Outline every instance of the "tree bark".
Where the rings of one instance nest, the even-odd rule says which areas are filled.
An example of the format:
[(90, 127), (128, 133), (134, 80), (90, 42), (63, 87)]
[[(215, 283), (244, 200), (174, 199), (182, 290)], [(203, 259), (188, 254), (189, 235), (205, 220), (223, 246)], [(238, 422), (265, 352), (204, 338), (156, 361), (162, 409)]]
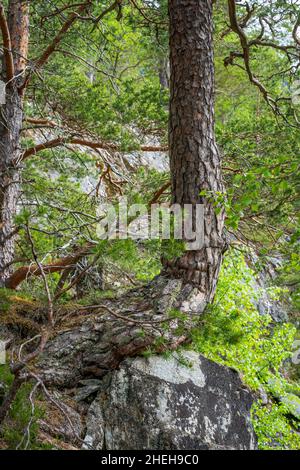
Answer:
[[(171, 85), (169, 140), (173, 202), (181, 204), (204, 204), (205, 245), (200, 250), (187, 252), (178, 259), (166, 263), (163, 272), (147, 286), (133, 290), (115, 299), (103, 300), (101, 304), (78, 308), (57, 318), (55, 330), (36, 365), (45, 383), (65, 387), (72, 387), (84, 377), (101, 377), (118, 366), (125, 357), (137, 355), (149, 348), (156, 352), (174, 349), (189, 339), (190, 331), (199, 315), (213, 298), (224, 248), (223, 237), (224, 211), (221, 207), (218, 212), (212, 199), (223, 192), (219, 155), (214, 136), (214, 76), (212, 30), (212, 0), (169, 0)], [(199, 195), (204, 190), (210, 194), (206, 197)], [(177, 308), (189, 314), (182, 316)]]
[[(10, 276), (12, 269), (12, 263), (14, 256), (14, 220), (17, 210), (17, 202), (21, 175), (18, 163), (21, 154), (20, 139), (23, 117), (23, 104), (22, 93), (19, 88), (24, 79), (23, 74), (26, 63), (29, 31), (28, 10), (28, 2), (23, 0), (10, 0), (8, 10), (8, 27), (10, 35), (10, 40), (14, 61), (14, 78), (9, 80), (7, 76), (3, 77), (6, 81), (6, 103), (0, 107), (0, 286), (4, 286), (6, 279)], [(6, 68), (4, 63), (2, 69), (4, 73)]]
[[(173, 202), (181, 204), (204, 204), (205, 246), (200, 250), (187, 252), (176, 261), (166, 262), (162, 274), (146, 287), (135, 289), (115, 299), (103, 301), (101, 305), (88, 306), (77, 311), (45, 349), (39, 365), (44, 382), (62, 387), (72, 387), (84, 377), (102, 377), (110, 370), (116, 368), (125, 357), (137, 355), (149, 348), (154, 352), (174, 349), (189, 340), (190, 331), (199, 315), (213, 298), (224, 249), (223, 236), (224, 212), (222, 208), (217, 211), (210, 197), (199, 196), (203, 190), (208, 191), (212, 196), (223, 192), (219, 155), (214, 136), (214, 76), (212, 30), (212, 0), (169, 0), (170, 32), (171, 91), (170, 110), (170, 155)], [(177, 308), (188, 313), (182, 317)]]
[[(215, 142), (214, 125), (214, 71), (212, 34), (213, 30), (212, 11), (213, 0), (169, 0), (170, 30), (170, 64), (171, 74), (169, 134), (169, 147), (173, 202), (181, 204), (204, 204), (204, 247), (197, 251), (188, 251), (177, 260), (165, 263), (165, 273), (172, 278), (183, 279), (185, 286), (184, 296), (189, 299), (200, 313), (212, 299), (214, 295), (224, 248), (223, 232), (224, 220), (224, 209), (220, 207), (216, 210), (214, 200), (216, 196), (224, 193), (221, 171), (220, 156)], [(200, 195), (203, 191), (207, 192), (207, 198)]]
[(20, 102), (20, 98), (16, 90), (13, 86), (11, 89), (7, 89), (6, 98), (6, 105), (1, 108), (0, 135), (1, 144), (0, 147), (0, 286), (4, 285), (6, 278), (11, 274), (11, 266), (10, 264), (14, 257), (14, 217), (16, 213), (17, 202), (20, 179), (20, 174), (14, 163), (18, 156), (19, 152), (19, 139), (22, 122), (22, 112)]

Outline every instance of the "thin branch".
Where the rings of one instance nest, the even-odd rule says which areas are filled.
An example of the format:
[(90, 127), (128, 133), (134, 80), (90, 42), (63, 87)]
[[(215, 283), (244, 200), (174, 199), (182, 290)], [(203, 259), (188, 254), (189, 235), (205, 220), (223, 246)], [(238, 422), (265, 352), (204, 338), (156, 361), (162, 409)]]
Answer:
[(53, 306), (52, 298), (46, 276), (42, 264), (39, 262), (38, 257), (35, 250), (34, 244), (28, 225), (26, 225), (26, 230), (28, 238), (30, 243), (32, 254), (37, 265), (40, 273), (43, 279), (45, 290), (47, 295), (48, 303), (48, 320), (50, 325), (52, 326), (54, 325)]
[(100, 254), (96, 255), (93, 261), (78, 274), (75, 278), (66, 288), (62, 289), (59, 290), (55, 295), (54, 299), (55, 301), (77, 284), (82, 278), (96, 263), (100, 256)]
[(122, 1), (124, 0), (115, 0), (112, 4), (105, 9), (98, 17), (93, 20), (95, 23), (96, 24), (97, 24), (110, 12), (118, 8), (120, 13), (120, 10), (122, 5)]
[(168, 181), (156, 192), (151, 200), (148, 205), (150, 208), (151, 206), (151, 205), (156, 203), (159, 199), (162, 194), (171, 186), (171, 182), (169, 181)]
[(111, 315), (126, 322), (127, 322), (140, 325), (145, 325), (160, 324), (173, 321), (174, 319), (171, 317), (161, 316), (163, 317), (158, 320), (137, 320), (128, 315), (128, 317), (120, 314), (112, 310), (111, 308), (104, 304), (100, 304), (96, 305), (80, 306), (78, 308), (79, 311), (92, 310), (100, 310), (104, 309), (105, 310)]
[(61, 42), (64, 37), (75, 21), (79, 18), (81, 13), (85, 11), (85, 10), (90, 4), (90, 0), (80, 5), (76, 12), (72, 12), (67, 19), (63, 25), (58, 33), (42, 54), (36, 61), (32, 70), (27, 75), (21, 88), (23, 92), (28, 85), (33, 71), (37, 72), (39, 68), (40, 69), (46, 64), (50, 56), (55, 52), (56, 48)]
[(31, 413), (30, 418), (27, 425), (21, 440), (17, 446), (15, 450), (19, 450), (26, 439), (26, 444), (25, 442), (24, 450), (27, 450), (28, 447), (30, 442), (30, 430), (35, 418), (35, 409), (34, 396), (36, 392), (40, 385), (40, 383), (36, 382), (29, 395), (29, 400), (31, 407)]
[[(250, 67), (250, 45), (248, 42), (247, 36), (238, 21), (236, 11), (236, 0), (228, 0), (228, 7), (230, 22), (231, 29), (239, 36), (240, 41), (243, 51), (243, 57), (246, 71), (248, 75), (250, 82), (254, 84), (261, 92), (265, 100), (270, 106), (274, 112), (278, 114), (278, 108), (274, 99), (271, 98), (266, 88), (253, 74)], [(232, 59), (237, 55), (233, 52), (231, 55)], [(227, 63), (232, 63), (231, 61)]]
[(46, 119), (41, 118), (37, 118), (25, 117), (24, 122), (32, 124), (39, 126), (48, 127), (58, 127), (58, 124), (53, 121)]
[(60, 8), (55, 8), (55, 11), (46, 15), (44, 15), (41, 19), (41, 23), (43, 23), (50, 18), (58, 15), (62, 13), (68, 9), (72, 9), (85, 5), (85, 2), (81, 2), (76, 4), (66, 5)]
[(38, 375), (31, 371), (30, 376), (34, 378), (39, 384), (44, 392), (45, 395), (49, 400), (57, 409), (61, 411), (63, 415), (66, 419), (77, 440), (82, 443), (86, 445), (89, 449), (93, 450), (93, 447), (82, 439), (77, 432), (75, 427), (69, 415), (64, 408), (63, 404), (61, 403), (52, 396), (46, 387), (44, 383), (40, 377)]

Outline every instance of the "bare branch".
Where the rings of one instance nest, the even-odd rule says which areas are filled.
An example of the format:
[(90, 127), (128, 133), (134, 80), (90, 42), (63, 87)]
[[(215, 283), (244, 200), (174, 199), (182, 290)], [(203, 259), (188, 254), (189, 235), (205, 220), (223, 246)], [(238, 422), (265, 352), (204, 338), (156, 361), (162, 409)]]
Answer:
[(171, 182), (169, 181), (168, 181), (157, 191), (156, 192), (149, 203), (148, 206), (151, 207), (151, 205), (156, 203), (159, 199), (162, 194), (171, 186)]
[(26, 230), (28, 238), (30, 243), (32, 254), (37, 265), (40, 273), (43, 279), (45, 290), (47, 295), (48, 303), (48, 320), (50, 325), (53, 326), (54, 324), (53, 308), (53, 304), (49, 287), (45, 273), (42, 264), (39, 262), (38, 257), (35, 250), (34, 244), (28, 225), (26, 225)]
[[(236, 4), (235, 0), (228, 0), (228, 6), (230, 22), (231, 29), (239, 36), (240, 41), (243, 51), (243, 57), (246, 71), (248, 75), (250, 82), (254, 84), (261, 92), (265, 100), (270, 106), (274, 112), (278, 114), (278, 109), (275, 100), (269, 96), (269, 94), (265, 87), (253, 74), (250, 67), (250, 45), (248, 42), (247, 36), (238, 21), (236, 11)], [(231, 56), (232, 58), (237, 55), (232, 52)]]
[(46, 119), (41, 118), (37, 118), (25, 117), (24, 122), (32, 124), (39, 126), (46, 127), (56, 127), (59, 125), (53, 121)]
[(81, 280), (83, 276), (85, 276), (88, 271), (95, 265), (100, 256), (100, 254), (99, 254), (95, 256), (92, 262), (79, 273), (75, 278), (66, 288), (58, 290), (54, 298), (56, 300), (71, 289), (73, 287)]
[[(42, 270), (44, 274), (46, 274), (63, 271), (71, 265), (73, 265), (82, 257), (90, 253), (90, 251), (92, 246), (91, 242), (75, 252), (69, 255), (59, 259), (50, 264), (42, 266)], [(15, 289), (26, 279), (31, 276), (41, 276), (41, 270), (38, 264), (32, 264), (27, 266), (23, 266), (18, 269), (7, 279), (6, 283), (6, 287), (10, 289)]]

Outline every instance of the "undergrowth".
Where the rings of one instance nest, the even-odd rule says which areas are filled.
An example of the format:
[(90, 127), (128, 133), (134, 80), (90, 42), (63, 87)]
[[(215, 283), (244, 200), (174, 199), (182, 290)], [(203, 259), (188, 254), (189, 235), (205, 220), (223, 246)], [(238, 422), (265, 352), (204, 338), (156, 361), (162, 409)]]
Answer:
[[(296, 329), (292, 324), (286, 323), (273, 325), (271, 316), (259, 314), (257, 303), (261, 291), (255, 283), (254, 273), (247, 265), (242, 254), (231, 252), (225, 258), (220, 277), (215, 302), (202, 318), (201, 326), (192, 332), (193, 342), (193, 347), (210, 359), (238, 370), (242, 376), (244, 382), (253, 390), (257, 392), (257, 396), (262, 393), (268, 395), (267, 403), (263, 400), (258, 400), (253, 407), (252, 412), (253, 425), (258, 438), (260, 449), (300, 449), (300, 436), (297, 432), (300, 417), (296, 417), (297, 413), (300, 388), (299, 384), (289, 381), (283, 376), (282, 369), (283, 362), (291, 358)], [(280, 289), (274, 288), (269, 290), (269, 295), (274, 299), (280, 297)]]
[[(32, 450), (45, 449), (49, 449), (49, 446), (38, 441), (38, 421), (44, 414), (42, 407), (35, 404), (34, 411), (32, 409), (29, 398), (32, 387), (32, 383), (24, 383), (19, 390), (15, 399), (11, 406), (7, 417), (0, 430), (0, 438), (2, 442), (5, 442), (5, 446), (9, 449)], [(2, 402), (4, 394), (12, 384), (13, 379), (13, 375), (10, 373), (8, 365), (0, 365), (0, 383), (1, 387), (0, 392), (0, 403)]]

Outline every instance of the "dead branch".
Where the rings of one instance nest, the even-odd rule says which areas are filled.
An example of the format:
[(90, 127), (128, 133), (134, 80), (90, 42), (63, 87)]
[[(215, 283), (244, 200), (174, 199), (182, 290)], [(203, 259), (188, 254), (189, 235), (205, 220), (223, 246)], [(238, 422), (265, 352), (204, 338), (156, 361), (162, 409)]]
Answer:
[(29, 395), (29, 400), (31, 407), (31, 411), (30, 418), (27, 425), (24, 433), (21, 440), (17, 446), (15, 450), (19, 450), (26, 438), (26, 442), (23, 450), (27, 450), (30, 440), (30, 430), (34, 420), (35, 409), (34, 396), (36, 392), (40, 385), (40, 383), (36, 382)]
[(79, 273), (73, 281), (64, 289), (59, 290), (55, 295), (54, 299), (56, 300), (60, 297), (65, 293), (67, 292), (78, 283), (83, 276), (94, 266), (98, 259), (99, 259), (100, 255), (98, 255), (100, 254), (96, 255), (93, 261)]
[[(225, 66), (229, 65), (235, 65), (245, 70), (251, 83), (259, 89), (265, 101), (271, 108), (275, 115), (280, 116), (289, 125), (293, 127), (298, 127), (298, 122), (296, 126), (295, 126), (290, 123), (287, 118), (281, 111), (278, 105), (278, 100), (272, 98), (264, 84), (253, 74), (250, 64), (250, 50), (252, 46), (269, 47), (282, 51), (286, 54), (290, 62), (295, 58), (299, 57), (295, 46), (289, 45), (281, 45), (271, 41), (263, 39), (265, 29), (263, 23), (265, 22), (270, 26), (266, 18), (260, 18), (261, 31), (257, 38), (249, 41), (244, 29), (247, 25), (247, 20), (242, 23), (238, 21), (236, 9), (236, 0), (228, 0), (228, 9), (230, 21), (230, 29), (238, 35), (243, 52), (231, 52), (229, 56), (224, 61)], [(300, 24), (300, 14), (293, 30), (293, 37), (296, 43), (299, 44), (299, 39), (297, 36), (297, 31)], [(233, 62), (236, 57), (242, 57), (244, 62), (244, 67)]]
[[(62, 146), (68, 144), (85, 146), (94, 149), (101, 149), (119, 152), (122, 150), (118, 145), (112, 143), (98, 142), (91, 141), (80, 138), (74, 137), (60, 137), (37, 145), (24, 151), (21, 159), (22, 161), (31, 156), (36, 154), (40, 151), (57, 147)], [(166, 152), (169, 148), (166, 146), (146, 146), (141, 146), (139, 150), (145, 152)], [(136, 150), (135, 148), (131, 151)]]
[(40, 118), (36, 118), (26, 117), (24, 120), (24, 122), (39, 126), (46, 127), (56, 127), (59, 125), (53, 121), (46, 119)]
[[(247, 37), (243, 29), (239, 23), (237, 18), (236, 9), (236, 4), (235, 0), (228, 0), (228, 6), (230, 22), (231, 29), (239, 36), (241, 46), (243, 50), (243, 57), (246, 71), (248, 75), (249, 79), (251, 83), (258, 87), (267, 103), (272, 107), (273, 111), (276, 111), (277, 106), (274, 100), (270, 98), (269, 94), (267, 90), (264, 86), (253, 74), (250, 67), (250, 48)], [(231, 56), (234, 57), (234, 52)]]
[(55, 325), (54, 324), (53, 311), (53, 304), (49, 287), (45, 273), (42, 264), (39, 262), (38, 257), (36, 253), (33, 241), (28, 225), (26, 225), (26, 230), (28, 238), (30, 243), (32, 254), (41, 275), (42, 276), (45, 289), (47, 295), (48, 303), (48, 321), (51, 326)]

